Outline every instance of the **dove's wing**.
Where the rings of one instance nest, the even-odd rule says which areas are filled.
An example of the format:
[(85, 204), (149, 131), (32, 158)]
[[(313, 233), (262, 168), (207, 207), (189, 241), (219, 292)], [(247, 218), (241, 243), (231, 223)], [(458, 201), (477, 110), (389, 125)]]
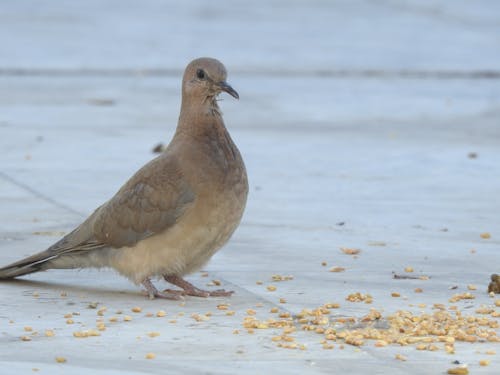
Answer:
[(87, 252), (110, 247), (115, 248), (135, 245), (138, 241), (166, 230), (177, 222), (182, 215), (195, 199), (195, 195), (185, 179), (176, 159), (164, 154), (150, 162), (142, 168), (107, 202), (101, 206), (84, 222), (80, 226), (44, 251), (0, 269), (0, 278), (8, 278), (34, 272), (34, 265), (40, 269), (42, 264), (52, 259), (65, 255)]

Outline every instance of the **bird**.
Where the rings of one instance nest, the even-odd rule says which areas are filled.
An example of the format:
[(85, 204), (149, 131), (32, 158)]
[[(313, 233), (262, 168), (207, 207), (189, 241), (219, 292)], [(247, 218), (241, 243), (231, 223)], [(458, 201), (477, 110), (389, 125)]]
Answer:
[[(95, 268), (112, 268), (138, 285), (143, 285), (150, 299), (161, 298), (176, 300), (189, 296), (205, 297), (229, 296), (235, 292), (222, 289), (209, 291), (201, 289), (188, 282), (184, 277), (202, 268), (210, 259), (230, 238), (240, 223), (246, 204), (248, 192), (248, 180), (244, 162), (224, 123), (217, 96), (224, 92), (239, 100), (239, 94), (227, 82), (227, 72), (225, 67), (218, 59), (203, 57), (191, 61), (185, 69), (182, 82), (182, 97), (179, 119), (174, 135), (164, 151), (141, 168), (120, 188), (114, 196), (95, 210), (91, 215), (72, 231), (44, 251), (0, 268), (0, 280), (10, 279), (36, 272), (52, 269)], [(179, 288), (160, 291), (153, 285), (152, 278), (161, 278)]]

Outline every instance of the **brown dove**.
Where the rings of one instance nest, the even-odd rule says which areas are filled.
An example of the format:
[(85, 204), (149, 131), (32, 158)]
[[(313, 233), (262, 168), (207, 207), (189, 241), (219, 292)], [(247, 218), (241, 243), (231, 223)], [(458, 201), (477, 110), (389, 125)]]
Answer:
[[(206, 297), (211, 296), (229, 296), (234, 292), (222, 290), (210, 291), (201, 290), (182, 278), (201, 268), (229, 239), (239, 224), (246, 204), (248, 189), (246, 169), (239, 151), (225, 127), (217, 101), (218, 94), (224, 91), (239, 100), (239, 95), (226, 81), (226, 69), (222, 63), (213, 58), (198, 58), (187, 65), (183, 78), (181, 110), (175, 134), (164, 152), (137, 171), (111, 199), (98, 208), (77, 228), (44, 251), (16, 262), (0, 269), (0, 279), (8, 279), (43, 270), (94, 267), (111, 267), (137, 284), (142, 284), (146, 289), (150, 298), (180, 299), (182, 295)], [(151, 282), (151, 277), (160, 277), (182, 289), (159, 291)]]

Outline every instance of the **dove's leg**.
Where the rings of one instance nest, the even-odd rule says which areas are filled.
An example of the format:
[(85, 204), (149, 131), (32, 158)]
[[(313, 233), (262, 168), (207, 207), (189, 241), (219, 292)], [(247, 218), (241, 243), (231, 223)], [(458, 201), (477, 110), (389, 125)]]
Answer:
[(150, 299), (158, 298), (162, 298), (176, 300), (182, 299), (182, 297), (179, 293), (161, 292), (153, 285), (149, 278), (146, 278), (142, 283), (142, 284), (146, 289), (147, 292)]
[[(200, 289), (196, 287), (182, 278), (178, 276), (172, 275), (165, 275), (164, 277), (166, 281), (183, 289), (184, 290), (179, 292), (184, 295), (194, 296), (201, 297), (206, 297), (231, 296), (235, 291), (228, 291), (221, 289), (222, 290), (209, 291)], [(166, 290), (171, 293), (175, 293), (176, 291)]]

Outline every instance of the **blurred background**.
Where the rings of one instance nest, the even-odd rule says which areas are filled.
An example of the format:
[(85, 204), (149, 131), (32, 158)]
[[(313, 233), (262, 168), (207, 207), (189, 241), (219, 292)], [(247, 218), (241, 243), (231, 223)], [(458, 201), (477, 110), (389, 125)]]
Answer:
[[(433, 216), (439, 202), (472, 200), (484, 196), (483, 206), (489, 205), (497, 185), (485, 183), (499, 167), (497, 150), (500, 143), (500, 2), (493, 0), (377, 0), (165, 1), (64, 1), (21, 0), (0, 5), (0, 119), (2, 172), (18, 184), (28, 184), (40, 195), (84, 216), (114, 192), (129, 175), (153, 156), (151, 149), (159, 142), (167, 143), (175, 128), (179, 111), (181, 74), (187, 63), (198, 56), (212, 56), (222, 61), (229, 71), (229, 82), (240, 92), (241, 101), (222, 96), (226, 123), (246, 159), (252, 189), (245, 223), (257, 225), (275, 223), (330, 225), (346, 221), (371, 228), (392, 199), (402, 201), (405, 207), (396, 206), (386, 225), (392, 227), (417, 225)], [(427, 210), (417, 214), (414, 202), (427, 202)], [(450, 208), (458, 217), (466, 212), (453, 203)], [(65, 218), (47, 225), (68, 222)], [(474, 156), (482, 163), (470, 164)]]

